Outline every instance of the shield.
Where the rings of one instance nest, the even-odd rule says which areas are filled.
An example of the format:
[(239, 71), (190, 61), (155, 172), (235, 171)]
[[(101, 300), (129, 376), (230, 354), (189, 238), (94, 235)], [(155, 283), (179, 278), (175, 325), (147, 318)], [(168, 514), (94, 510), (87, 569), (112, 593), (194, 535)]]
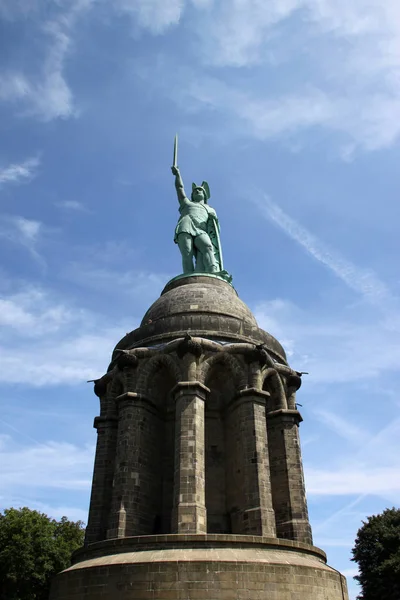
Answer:
[(219, 230), (219, 226), (215, 218), (210, 214), (207, 223), (207, 232), (210, 238), (213, 247), (214, 255), (220, 271), (224, 270), (223, 264), (222, 249), (220, 241)]

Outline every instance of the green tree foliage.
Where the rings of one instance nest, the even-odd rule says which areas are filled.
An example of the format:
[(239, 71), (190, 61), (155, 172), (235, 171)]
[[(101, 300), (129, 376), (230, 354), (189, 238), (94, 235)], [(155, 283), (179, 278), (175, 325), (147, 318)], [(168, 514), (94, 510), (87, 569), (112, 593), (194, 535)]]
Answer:
[(353, 555), (352, 560), (358, 563), (359, 574), (356, 578), (360, 584), (362, 591), (358, 598), (362, 600), (400, 600), (400, 509), (391, 508), (386, 510), (381, 514), (369, 517), (358, 532), (354, 547), (352, 551)]
[(69, 566), (72, 552), (83, 545), (84, 537), (84, 530), (80, 521), (72, 522), (63, 517), (58, 521), (51, 519), (46, 515), (27, 508), (17, 509), (12, 508), (4, 510), (4, 514), (0, 514), (0, 600), (48, 600), (51, 579), (57, 573)]

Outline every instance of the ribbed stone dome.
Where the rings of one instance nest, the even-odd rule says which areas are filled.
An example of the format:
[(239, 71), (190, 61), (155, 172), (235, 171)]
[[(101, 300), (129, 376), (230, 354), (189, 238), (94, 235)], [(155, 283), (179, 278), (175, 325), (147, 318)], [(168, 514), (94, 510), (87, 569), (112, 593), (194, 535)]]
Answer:
[(183, 336), (188, 332), (192, 335), (224, 342), (247, 342), (264, 345), (279, 362), (286, 362), (286, 355), (280, 343), (269, 334), (258, 327), (255, 317), (245, 303), (239, 299), (237, 293), (231, 285), (222, 279), (205, 275), (177, 278), (167, 284), (160, 296), (147, 311), (139, 328), (126, 335), (117, 345), (115, 349), (127, 349), (139, 346), (150, 346), (164, 343)]
[(247, 324), (251, 327), (257, 327), (257, 323), (249, 308), (239, 298), (237, 293), (231, 285), (222, 280), (205, 276), (194, 276), (170, 282), (164, 289), (160, 297), (147, 311), (142, 321), (142, 326), (160, 319), (181, 315), (212, 314), (223, 315)]

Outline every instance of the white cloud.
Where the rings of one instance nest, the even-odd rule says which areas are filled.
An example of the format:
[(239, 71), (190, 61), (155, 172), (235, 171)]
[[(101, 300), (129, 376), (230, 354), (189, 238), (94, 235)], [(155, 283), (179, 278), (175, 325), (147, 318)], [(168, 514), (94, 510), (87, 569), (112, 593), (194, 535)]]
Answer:
[(11, 506), (15, 508), (21, 508), (27, 505), (31, 510), (36, 510), (47, 515), (48, 516), (53, 519), (59, 520), (65, 515), (69, 520), (75, 522), (80, 521), (86, 524), (88, 516), (88, 510), (74, 506), (59, 504), (50, 504), (41, 502), (37, 502), (29, 498), (25, 502), (17, 496), (13, 498), (8, 499), (7, 506)]
[(38, 11), (42, 0), (29, 0), (29, 3), (25, 0), (0, 0), (0, 16), (4, 19), (12, 20), (17, 19), (23, 17), (25, 18), (34, 13)]
[(94, 448), (90, 446), (79, 447), (71, 443), (50, 441), (33, 446), (22, 446), (15, 444), (9, 436), (0, 435), (0, 476), (3, 486), (9, 490), (28, 488), (50, 488), (80, 491), (90, 489)]
[[(283, 136), (289, 144), (292, 138), (311, 129), (325, 129), (338, 134), (339, 153), (344, 160), (351, 160), (358, 149), (371, 151), (393, 145), (400, 136), (400, 12), (397, 0), (371, 0), (366, 7), (364, 0), (355, 0), (351, 6), (331, 0), (246, 0), (238, 2), (231, 0), (170, 0), (118, 0), (106, 8), (110, 15), (123, 14), (131, 18), (134, 26), (158, 35), (181, 23), (183, 15), (189, 15), (185, 25), (192, 33), (194, 56), (203, 60), (203, 65), (177, 76), (177, 68), (170, 59), (166, 59), (173, 72), (159, 77), (152, 70), (147, 74), (170, 95), (176, 90), (175, 99), (189, 111), (193, 106), (215, 109), (231, 117), (237, 127), (241, 121), (241, 133), (264, 140)], [(0, 78), (0, 98), (18, 102), (26, 112), (44, 120), (69, 117), (77, 114), (72, 92), (65, 77), (65, 62), (73, 47), (73, 31), (79, 18), (92, 6), (104, 4), (101, 0), (76, 0), (67, 7), (58, 4), (59, 11), (43, 27), (48, 39), (46, 55), (39, 76), (18, 72), (4, 73)], [(224, 83), (225, 71), (220, 71), (214, 79), (208, 75), (206, 66), (210, 65), (244, 67), (263, 65), (264, 70), (255, 85)], [(268, 78), (277, 79), (278, 70), (288, 68), (305, 74), (300, 80), (283, 71), (286, 86), (267, 86)], [(25, 16), (21, 2), (12, 14)], [(3, 1), (3, 12), (10, 12), (11, 3)]]
[(180, 20), (185, 3), (185, 0), (171, 0), (167, 2), (164, 0), (116, 0), (113, 7), (118, 11), (131, 16), (139, 26), (149, 30), (155, 34), (163, 33), (168, 27), (178, 24)]
[(167, 274), (133, 270), (129, 271), (120, 271), (115, 268), (108, 268), (105, 266), (98, 266), (89, 263), (85, 264), (71, 263), (67, 268), (65, 274), (66, 278), (85, 287), (100, 291), (114, 293), (116, 289), (125, 295), (139, 297), (143, 299), (148, 298), (150, 302), (155, 299), (161, 292), (166, 283), (173, 276)]
[[(213, 10), (211, 16), (207, 13), (207, 25), (201, 18), (198, 27), (198, 35), (199, 43), (203, 42), (204, 46), (203, 50), (206, 61), (220, 66), (225, 65), (240, 67), (259, 62), (262, 58), (262, 50), (269, 38), (269, 31), (277, 24), (286, 19), (298, 8), (303, 4), (302, 0), (270, 0), (267, 4), (262, 0), (244, 0), (237, 2), (230, 0), (219, 0), (213, 2)], [(206, 37), (203, 32), (207, 31)]]
[(14, 163), (4, 167), (0, 168), (0, 185), (7, 183), (20, 183), (29, 181), (33, 179), (40, 164), (40, 160), (36, 157), (31, 157), (19, 163)]
[(14, 222), (17, 230), (19, 231), (23, 238), (30, 242), (35, 242), (37, 239), (42, 226), (40, 222), (32, 220), (27, 219), (23, 217), (16, 217)]
[(267, 196), (264, 196), (263, 201), (257, 202), (257, 206), (265, 217), (271, 220), (291, 238), (297, 242), (314, 258), (323, 264), (338, 277), (351, 289), (362, 295), (367, 300), (378, 308), (382, 308), (385, 312), (389, 309), (397, 309), (396, 302), (387, 286), (370, 270), (359, 268), (333, 250), (288, 215)]
[(0, 346), (0, 356), (3, 367), (0, 376), (0, 380), (4, 383), (20, 383), (35, 387), (58, 385), (76, 385), (88, 380), (101, 376), (106, 370), (111, 357), (112, 350), (115, 345), (129, 327), (117, 326), (115, 328), (105, 327), (99, 320), (98, 333), (80, 333), (70, 329), (65, 328), (64, 335), (54, 336), (50, 339), (39, 338), (34, 341), (34, 353), (32, 349), (32, 342), (21, 340), (17, 347), (10, 347), (5, 344)]
[(3, 73), (0, 77), (0, 99), (4, 101), (10, 101), (19, 100), (25, 98), (29, 95), (31, 90), (29, 82), (23, 74), (19, 73)]
[(308, 495), (325, 495), (329, 496), (336, 495), (343, 496), (365, 494), (372, 494), (384, 497), (395, 503), (400, 495), (400, 466), (371, 468), (367, 464), (363, 468), (358, 465), (353, 468), (345, 468), (338, 470), (329, 471), (320, 469), (306, 468), (306, 483)]
[(355, 577), (358, 573), (359, 572), (357, 568), (348, 568), (350, 569), (345, 569), (341, 571), (341, 574), (345, 576), (346, 577), (351, 578)]
[(67, 200), (65, 201), (60, 201), (55, 203), (56, 205), (57, 206), (63, 209), (79, 212), (89, 212), (85, 205), (80, 202), (73, 200)]
[[(38, 74), (28, 74), (18, 71), (5, 72), (0, 77), (0, 98), (4, 101), (18, 102), (22, 109), (24, 114), (34, 116), (44, 121), (48, 121), (58, 118), (67, 118), (76, 114), (73, 95), (64, 75), (65, 62), (71, 50), (72, 45), (72, 33), (78, 19), (83, 14), (92, 6), (94, 0), (75, 0), (69, 5), (67, 10), (61, 10), (50, 20), (45, 21), (41, 29), (45, 36), (46, 42), (45, 56)], [(12, 17), (26, 17), (26, 12), (22, 10), (14, 10)], [(5, 2), (3, 9), (11, 14)], [(59, 3), (51, 9), (60, 8)], [(43, 8), (40, 2), (38, 8)]]
[(12, 216), (4, 215), (0, 217), (0, 236), (10, 242), (24, 246), (39, 263), (43, 264), (43, 260), (37, 250), (37, 245), (39, 241), (41, 232), (43, 231), (43, 223), (20, 216)]
[(400, 359), (400, 344), (397, 334), (390, 329), (391, 324), (379, 319), (372, 309), (356, 307), (352, 309), (337, 310), (336, 314), (301, 309), (292, 303), (281, 300), (260, 303), (254, 310), (259, 325), (280, 340), (284, 347), (289, 349), (290, 362), (296, 369), (309, 372), (307, 379), (307, 386), (331, 383), (358, 382), (373, 382), (382, 374), (397, 373)]
[(365, 431), (356, 424), (349, 421), (350, 420), (328, 410), (320, 408), (315, 408), (313, 411), (313, 415), (322, 423), (339, 436), (355, 445), (365, 444), (369, 436), (368, 432)]
[[(293, 137), (313, 129), (324, 129), (336, 134), (339, 153), (344, 160), (351, 160), (358, 149), (370, 151), (391, 146), (398, 140), (400, 133), (400, 10), (397, 0), (373, 0), (366, 6), (364, 0), (358, 0), (350, 6), (334, 0), (273, 0), (267, 3), (261, 0), (219, 0), (200, 6), (187, 26), (197, 33), (192, 38), (195, 57), (202, 57), (204, 65), (184, 70), (169, 57), (158, 62), (159, 76), (151, 68), (147, 75), (185, 110), (202, 109), (217, 110), (230, 118), (240, 133), (263, 140), (282, 137), (290, 144)], [(249, 70), (250, 76), (226, 77), (226, 71), (220, 70), (214, 78), (209, 76), (209, 64), (220, 67), (256, 67), (258, 71)], [(303, 73), (300, 79), (292, 73)]]
[(59, 301), (50, 294), (37, 288), (31, 288), (15, 294), (0, 296), (0, 357), (2, 365), (0, 380), (5, 383), (22, 383), (34, 386), (54, 385), (63, 384), (74, 385), (101, 375), (106, 369), (111, 356), (112, 348), (130, 327), (125, 323), (109, 325), (101, 315), (70, 306)]
[(83, 317), (80, 313), (76, 314), (62, 304), (54, 304), (44, 292), (38, 288), (32, 288), (12, 295), (0, 297), (0, 323), (2, 327), (9, 327), (15, 332), (24, 336), (33, 337), (57, 332), (65, 324)]

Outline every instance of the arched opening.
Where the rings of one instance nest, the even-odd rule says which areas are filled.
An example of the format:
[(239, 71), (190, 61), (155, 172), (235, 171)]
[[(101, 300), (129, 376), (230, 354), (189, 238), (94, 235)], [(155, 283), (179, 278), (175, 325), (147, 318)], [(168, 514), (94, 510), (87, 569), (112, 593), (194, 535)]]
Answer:
[(227, 497), (227, 487), (228, 483), (227, 474), (228, 463), (227, 450), (227, 432), (225, 416), (225, 407), (234, 398), (235, 387), (232, 375), (228, 366), (222, 362), (213, 365), (206, 380), (206, 386), (210, 389), (205, 408), (205, 498), (207, 513), (207, 533), (232, 533), (231, 520)]
[(149, 477), (145, 487), (148, 487), (147, 510), (151, 515), (148, 534), (166, 534), (171, 533), (171, 525), (173, 502), (174, 469), (175, 406), (170, 392), (176, 384), (176, 380), (170, 369), (163, 363), (155, 363), (148, 379), (145, 394), (154, 405), (153, 413), (148, 416), (151, 423), (147, 445), (142, 444), (142, 460), (149, 462)]
[(268, 443), (269, 460), (272, 501), (275, 517), (277, 538), (292, 538), (288, 532), (292, 518), (289, 480), (288, 459), (293, 454), (288, 455), (286, 445), (287, 425), (278, 418), (268, 418), (268, 413), (272, 413), (284, 407), (283, 388), (279, 375), (275, 373), (267, 374), (263, 384), (263, 390), (269, 392), (270, 396), (267, 403), (266, 410), (267, 437)]
[(267, 369), (267, 371), (263, 373), (264, 380), (262, 389), (270, 394), (266, 407), (266, 412), (271, 412), (285, 407), (284, 388), (279, 376), (273, 369)]

